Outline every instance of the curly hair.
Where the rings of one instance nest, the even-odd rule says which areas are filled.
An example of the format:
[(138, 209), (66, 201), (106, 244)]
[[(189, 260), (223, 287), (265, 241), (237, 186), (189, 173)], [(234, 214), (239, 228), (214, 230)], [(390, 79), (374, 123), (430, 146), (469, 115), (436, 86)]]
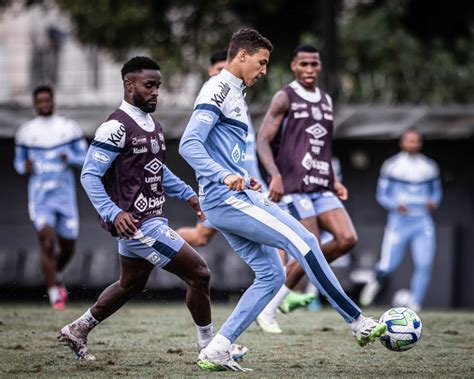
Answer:
[(124, 79), (125, 75), (129, 73), (134, 72), (140, 71), (146, 69), (156, 70), (160, 70), (160, 66), (158, 62), (155, 61), (148, 57), (142, 56), (137, 56), (132, 58), (123, 65), (121, 72), (122, 79)]
[(233, 34), (229, 43), (228, 54), (228, 59), (232, 60), (237, 54), (240, 49), (245, 50), (248, 54), (252, 55), (260, 49), (267, 49), (270, 53), (273, 49), (273, 46), (269, 40), (261, 35), (258, 31), (250, 28), (242, 28)]

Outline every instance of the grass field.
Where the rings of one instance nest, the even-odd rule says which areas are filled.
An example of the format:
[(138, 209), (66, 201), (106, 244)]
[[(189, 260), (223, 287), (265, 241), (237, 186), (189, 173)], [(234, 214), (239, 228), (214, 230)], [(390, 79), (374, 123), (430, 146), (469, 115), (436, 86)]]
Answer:
[[(0, 304), (0, 377), (32, 377), (61, 376), (76, 377), (145, 376), (149, 377), (242, 376), (263, 378), (296, 377), (443, 377), (451, 376), (474, 377), (474, 314), (469, 312), (421, 312), (424, 335), (419, 344), (412, 350), (402, 353), (389, 352), (379, 342), (363, 350), (356, 345), (345, 323), (330, 309), (315, 313), (299, 311), (287, 316), (279, 316), (285, 335), (265, 335), (254, 325), (237, 341), (249, 347), (250, 351), (243, 366), (255, 369), (252, 373), (205, 373), (194, 364), (197, 357), (194, 326), (184, 305), (172, 304), (130, 303), (109, 320), (100, 325), (91, 334), (89, 340), (90, 350), (99, 359), (94, 362), (77, 361), (70, 350), (57, 342), (56, 337), (60, 328), (80, 315), (85, 308), (86, 304), (72, 304), (66, 311), (55, 312), (45, 305)], [(233, 308), (227, 305), (214, 305), (214, 322), (218, 327)], [(373, 310), (368, 313), (378, 317), (382, 310)]]

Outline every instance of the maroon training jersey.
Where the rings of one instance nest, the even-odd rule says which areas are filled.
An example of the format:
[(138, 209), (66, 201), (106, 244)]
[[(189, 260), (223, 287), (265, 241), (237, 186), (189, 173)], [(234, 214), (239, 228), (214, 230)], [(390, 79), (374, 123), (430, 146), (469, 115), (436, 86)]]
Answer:
[[(140, 127), (129, 115), (119, 108), (109, 116), (108, 120), (116, 120), (122, 125), (125, 136), (125, 143), (122, 151), (102, 178), (105, 189), (113, 202), (121, 209), (132, 214), (136, 219), (140, 221), (139, 226), (147, 219), (163, 215), (163, 205), (165, 201), (164, 191), (162, 186), (163, 174), (163, 166), (165, 162), (165, 152), (166, 148), (161, 125), (154, 119), (155, 129), (149, 132)], [(113, 223), (106, 223), (101, 219), (101, 225), (115, 236), (116, 232)]]
[(332, 102), (330, 96), (318, 88), (313, 92), (308, 91), (295, 81), (283, 88), (289, 98), (289, 108), (280, 128), (277, 136), (272, 143), (272, 147), (276, 164), (282, 176), (286, 194), (297, 193), (310, 193), (327, 190), (333, 190), (333, 171), (331, 162), (332, 156), (333, 114)]

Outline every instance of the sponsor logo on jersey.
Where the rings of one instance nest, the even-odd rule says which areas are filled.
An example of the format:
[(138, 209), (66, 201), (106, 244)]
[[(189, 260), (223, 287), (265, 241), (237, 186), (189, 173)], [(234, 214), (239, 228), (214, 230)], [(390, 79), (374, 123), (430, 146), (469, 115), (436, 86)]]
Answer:
[(234, 162), (234, 163), (238, 163), (241, 160), (242, 156), (242, 152), (238, 144), (236, 143), (231, 153), (231, 157)]
[(145, 177), (145, 183), (149, 184), (152, 183), (156, 183), (160, 181), (161, 181), (162, 177), (160, 176), (155, 176), (151, 177)]
[(122, 138), (125, 134), (125, 128), (121, 123), (120, 126), (118, 130), (113, 133), (112, 132), (110, 136), (107, 140), (112, 144), (115, 146), (118, 146)]
[(328, 162), (319, 160), (312, 157), (311, 153), (307, 152), (303, 158), (302, 163), (301, 161), (302, 166), (307, 170), (314, 169), (320, 170), (319, 171), (324, 173), (329, 172), (330, 166)]
[(45, 173), (60, 172), (65, 168), (65, 163), (63, 162), (57, 162), (39, 161), (35, 161), (34, 164), (34, 171), (39, 174), (41, 173)]
[(151, 186), (151, 191), (156, 192), (158, 192), (158, 183), (152, 183)]
[(303, 177), (303, 183), (304, 181), (305, 185), (314, 184), (325, 187), (329, 187), (329, 181), (330, 180), (317, 177), (310, 175), (305, 175), (304, 179)]
[(158, 133), (158, 137), (163, 143), (165, 141), (163, 133), (159, 132), (161, 133)]
[(162, 162), (161, 162), (156, 158), (154, 158), (144, 166), (144, 169), (156, 175), (160, 170), (162, 167)]
[(157, 253), (153, 252), (144, 258), (147, 260), (151, 263), (155, 265), (159, 262), (161, 258)]
[(312, 106), (311, 109), (312, 113), (312, 117), (316, 120), (320, 121), (323, 117), (321, 110), (318, 106)]
[(307, 104), (305, 103), (298, 103), (293, 102), (290, 106), (292, 111), (296, 111), (302, 109), (307, 109)]
[(106, 163), (110, 161), (110, 157), (105, 153), (101, 151), (94, 151), (94, 152), (92, 155), (93, 159), (102, 163)]
[(142, 136), (138, 137), (133, 137), (132, 140), (132, 145), (142, 145), (147, 143), (147, 140), (145, 136)]
[(146, 146), (143, 146), (139, 148), (134, 147), (133, 150), (133, 154), (142, 154), (148, 152), (148, 150)]
[(140, 194), (137, 198), (134, 203), (134, 207), (140, 212), (143, 212), (149, 209), (151, 209), (156, 208), (160, 206), (165, 202), (165, 198), (164, 195), (156, 197), (147, 197), (142, 194), (144, 193), (140, 193)]
[(176, 232), (171, 229), (167, 229), (166, 233), (165, 231), (166, 238), (167, 236), (170, 240), (175, 241), (178, 239), (178, 234), (177, 236)]
[(305, 129), (306, 132), (310, 134), (316, 139), (318, 139), (324, 136), (328, 133), (327, 131), (321, 124), (317, 123)]
[(324, 113), (324, 119), (332, 121), (333, 119), (333, 118), (332, 114), (330, 114)]
[(323, 103), (321, 105), (323, 111), (330, 112), (332, 112), (332, 107), (331, 105), (327, 105)]
[(234, 116), (239, 117), (241, 116), (241, 108), (237, 106), (237, 107), (234, 108), (231, 112), (231, 113), (234, 112), (237, 114)]
[(212, 116), (206, 113), (201, 112), (197, 114), (196, 119), (206, 124), (212, 124), (213, 120)]
[(157, 139), (153, 138), (150, 139), (152, 153), (155, 154), (157, 154), (160, 150), (160, 146)]
[[(311, 152), (317, 155), (319, 155), (321, 151), (321, 147), (319, 146), (311, 146)], [(317, 139), (316, 141), (318, 141)]]
[(231, 89), (229, 84), (228, 83), (220, 82), (219, 84), (220, 92), (213, 95), (214, 96), (210, 99), (219, 107), (220, 107), (227, 96), (230, 90)]
[(300, 112), (294, 112), (294, 119), (308, 118), (309, 117), (309, 113), (306, 111), (302, 111)]

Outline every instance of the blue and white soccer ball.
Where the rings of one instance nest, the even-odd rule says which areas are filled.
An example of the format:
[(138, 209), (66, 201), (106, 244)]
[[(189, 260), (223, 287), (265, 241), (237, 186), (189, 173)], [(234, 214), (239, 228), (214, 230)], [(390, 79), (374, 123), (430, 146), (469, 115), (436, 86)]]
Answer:
[(422, 322), (418, 315), (411, 309), (403, 307), (399, 307), (397, 308), (392, 308), (385, 312), (380, 318), (380, 322), (384, 322), (387, 326), (387, 331), (381, 338), (381, 343), (390, 350), (399, 352), (411, 349), (420, 339), (422, 335)]

